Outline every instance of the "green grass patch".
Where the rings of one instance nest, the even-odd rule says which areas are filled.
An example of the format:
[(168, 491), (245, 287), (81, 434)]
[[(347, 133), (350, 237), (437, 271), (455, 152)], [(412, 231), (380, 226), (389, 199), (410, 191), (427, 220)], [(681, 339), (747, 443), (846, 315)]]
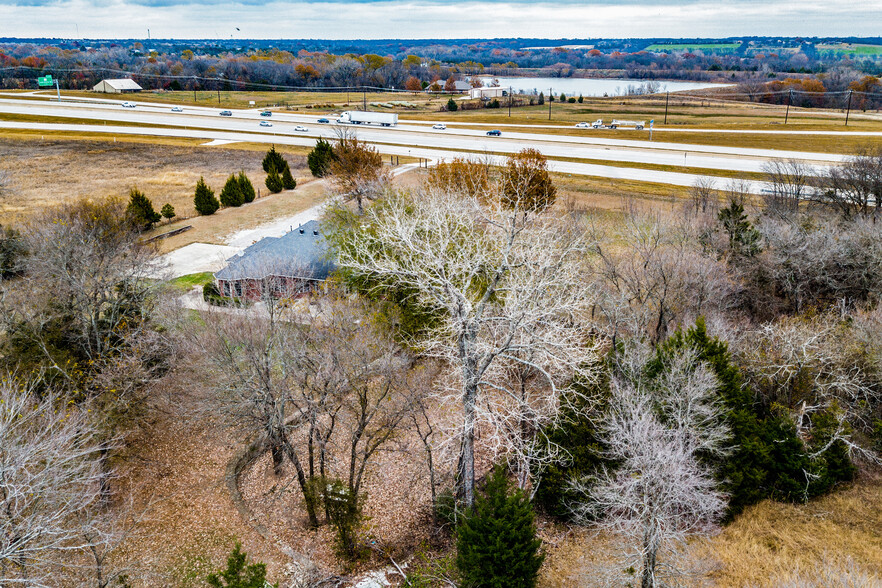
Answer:
[(187, 292), (195, 286), (201, 286), (208, 282), (213, 280), (213, 272), (202, 272), (181, 276), (169, 281), (168, 286), (172, 288), (183, 292)]
[(839, 54), (850, 54), (870, 56), (882, 55), (882, 45), (872, 45), (850, 44), (842, 43), (844, 44), (828, 45), (818, 45), (817, 48), (820, 51), (833, 51)]

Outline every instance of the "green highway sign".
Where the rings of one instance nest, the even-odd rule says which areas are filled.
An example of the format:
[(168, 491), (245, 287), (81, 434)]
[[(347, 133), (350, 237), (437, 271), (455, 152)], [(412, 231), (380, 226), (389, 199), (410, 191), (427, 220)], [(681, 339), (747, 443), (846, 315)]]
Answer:
[(53, 85), (53, 80), (51, 75), (47, 75), (47, 76), (37, 78), (37, 82), (39, 87), (49, 86)]

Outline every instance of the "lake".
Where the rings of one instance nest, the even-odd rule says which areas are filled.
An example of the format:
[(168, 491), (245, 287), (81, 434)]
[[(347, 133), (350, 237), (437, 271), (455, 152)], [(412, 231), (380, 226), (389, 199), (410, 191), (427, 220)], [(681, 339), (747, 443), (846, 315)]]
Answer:
[[(526, 93), (543, 92), (547, 95), (550, 87), (556, 96), (563, 92), (567, 97), (581, 95), (586, 96), (611, 96), (628, 94), (629, 85), (634, 89), (642, 87), (646, 80), (611, 79), (524, 77), (501, 77), (494, 78), (500, 81), (499, 85), (503, 87), (511, 86), (515, 93), (522, 91)], [(730, 85), (702, 82), (693, 82), (652, 80), (652, 84), (658, 84), (658, 92), (672, 92), (720, 87), (724, 87)], [(494, 79), (491, 77), (481, 76), (486, 86)]]

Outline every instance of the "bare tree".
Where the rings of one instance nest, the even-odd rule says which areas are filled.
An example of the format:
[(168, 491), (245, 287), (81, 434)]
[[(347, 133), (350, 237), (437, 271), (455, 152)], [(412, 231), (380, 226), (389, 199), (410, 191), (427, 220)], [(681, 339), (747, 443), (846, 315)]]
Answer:
[(642, 370), (644, 353), (630, 352), (612, 379), (609, 411), (604, 420), (602, 437), (610, 461), (621, 465), (601, 472), (596, 479), (577, 482), (573, 485), (586, 499), (574, 507), (575, 514), (587, 522), (599, 518), (598, 526), (621, 537), (625, 543), (624, 562), (617, 561), (607, 574), (608, 584), (617, 586), (634, 581), (627, 570), (636, 570), (641, 588), (669, 585), (667, 581), (685, 572), (677, 560), (689, 538), (713, 531), (725, 508), (726, 498), (718, 492), (712, 471), (699, 457), (723, 455), (729, 435), (715, 391), (719, 383), (710, 369), (696, 360), (694, 352), (688, 350), (669, 360), (661, 377), (656, 381), (647, 381)]
[(793, 159), (773, 159), (764, 165), (763, 169), (767, 177), (768, 188), (764, 194), (767, 212), (780, 215), (788, 215), (797, 211), (801, 202), (814, 196), (814, 191), (812, 187), (812, 179), (815, 174), (809, 165), (799, 160)]
[(557, 190), (552, 181), (548, 172), (547, 159), (540, 151), (532, 148), (526, 148), (521, 151), (508, 157), (502, 173), (501, 197), (504, 204), (510, 208), (514, 208), (525, 211), (543, 211), (554, 203), (557, 194)]
[(83, 527), (95, 528), (91, 513), (101, 504), (101, 486), (104, 476), (97, 460), (103, 445), (96, 440), (81, 411), (50, 393), (42, 392), (39, 397), (34, 390), (14, 376), (7, 374), (0, 379), (0, 518), (0, 584), (7, 586), (54, 586), (77, 553), (89, 546), (82, 534)]
[(708, 176), (700, 176), (695, 181), (689, 191), (690, 203), (694, 212), (703, 214), (708, 212), (715, 198), (714, 196), (717, 190), (715, 178)]
[[(392, 287), (412, 292), (412, 302), (438, 318), (414, 343), (430, 355), (456, 366), (453, 388), (462, 408), (460, 485), (466, 504), (473, 504), (475, 474), (474, 445), (480, 393), (485, 389), (501, 389), (503, 363), (530, 363), (543, 377), (547, 393), (556, 397), (574, 373), (589, 372), (597, 357), (582, 319), (590, 306), (591, 296), (581, 270), (586, 248), (583, 232), (553, 216), (539, 216), (502, 206), (499, 198), (486, 202), (429, 190), (415, 197), (397, 192), (369, 209), (340, 241), (339, 266), (376, 284), (372, 291), (378, 295)], [(525, 332), (535, 333), (529, 339), (531, 355), (527, 355)]]
[(844, 217), (848, 218), (856, 214), (866, 218), (876, 218), (882, 210), (882, 148), (869, 146), (864, 148), (840, 165), (830, 167), (827, 175), (828, 189), (823, 193), (822, 200), (834, 206)]

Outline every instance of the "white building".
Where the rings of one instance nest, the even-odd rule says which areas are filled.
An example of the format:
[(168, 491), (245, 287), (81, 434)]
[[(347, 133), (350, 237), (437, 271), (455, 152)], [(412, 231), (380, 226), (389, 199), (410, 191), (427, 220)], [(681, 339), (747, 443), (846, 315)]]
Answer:
[(140, 92), (143, 88), (131, 79), (105, 79), (93, 87), (93, 91), (105, 93), (119, 93)]
[(507, 87), (480, 87), (478, 88), (471, 88), (469, 92), (470, 98), (477, 98), (486, 99), (508, 96), (509, 88)]

